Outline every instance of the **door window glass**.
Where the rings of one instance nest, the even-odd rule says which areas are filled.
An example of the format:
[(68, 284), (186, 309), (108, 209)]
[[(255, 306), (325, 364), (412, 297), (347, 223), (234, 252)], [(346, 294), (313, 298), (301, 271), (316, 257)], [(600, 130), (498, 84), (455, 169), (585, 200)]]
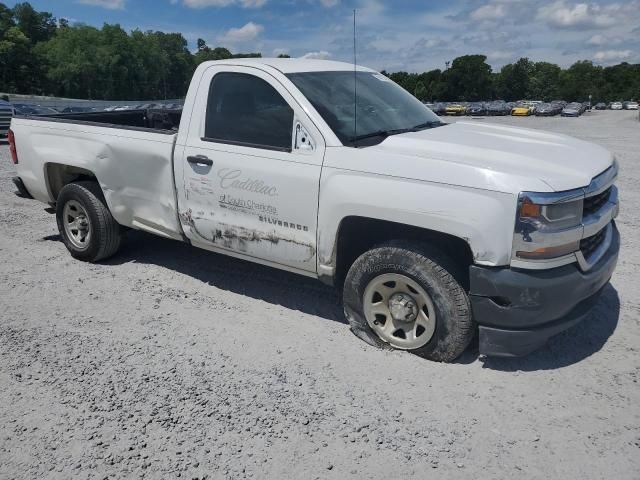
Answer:
[(253, 75), (238, 73), (220, 73), (215, 75), (211, 83), (208, 101), (205, 128), (205, 140), (217, 142), (280, 150), (291, 151), (294, 111), (280, 94), (267, 82)]

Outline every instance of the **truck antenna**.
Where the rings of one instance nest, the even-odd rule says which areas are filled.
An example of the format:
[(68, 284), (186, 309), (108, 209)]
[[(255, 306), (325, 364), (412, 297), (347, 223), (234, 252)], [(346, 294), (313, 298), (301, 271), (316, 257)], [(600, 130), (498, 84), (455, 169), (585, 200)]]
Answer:
[(357, 135), (357, 68), (356, 45), (356, 8), (353, 11), (353, 46), (354, 82), (354, 134), (353, 132), (354, 140)]

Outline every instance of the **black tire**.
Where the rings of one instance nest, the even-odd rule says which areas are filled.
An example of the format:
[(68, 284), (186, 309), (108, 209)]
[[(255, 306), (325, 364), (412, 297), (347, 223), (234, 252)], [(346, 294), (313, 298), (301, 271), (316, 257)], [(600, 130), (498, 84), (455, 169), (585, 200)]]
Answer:
[[(73, 182), (63, 187), (58, 196), (56, 207), (56, 216), (59, 232), (66, 247), (73, 257), (82, 261), (95, 262), (109, 258), (117, 252), (121, 243), (121, 227), (115, 220), (107, 207), (101, 188), (96, 182), (88, 181)], [(91, 230), (91, 236), (85, 248), (81, 249), (75, 246), (68, 236), (63, 223), (63, 214), (65, 205), (71, 200), (78, 202), (87, 212)]]
[(372, 280), (382, 274), (391, 273), (401, 274), (415, 281), (430, 295), (436, 314), (436, 324), (434, 333), (429, 342), (419, 348), (409, 351), (430, 360), (449, 363), (459, 357), (470, 344), (475, 334), (475, 328), (468, 296), (454, 275), (458, 273), (454, 263), (445, 255), (433, 247), (401, 242), (390, 242), (363, 253), (353, 264), (347, 274), (344, 285), (343, 298), (345, 314), (353, 333), (369, 344), (383, 348), (394, 348), (381, 339), (369, 325), (363, 311), (363, 298), (366, 287)]

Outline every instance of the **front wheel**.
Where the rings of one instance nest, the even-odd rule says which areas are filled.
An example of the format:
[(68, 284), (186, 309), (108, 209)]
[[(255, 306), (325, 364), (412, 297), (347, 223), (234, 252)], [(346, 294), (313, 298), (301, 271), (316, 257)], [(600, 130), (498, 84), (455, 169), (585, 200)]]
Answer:
[(110, 213), (99, 185), (88, 180), (69, 184), (62, 188), (57, 199), (56, 210), (57, 225), (64, 244), (73, 257), (83, 261), (96, 262), (107, 258), (115, 254), (120, 247), (121, 239), (121, 228)]
[(456, 268), (450, 259), (436, 249), (417, 245), (392, 242), (364, 253), (354, 263), (346, 276), (343, 293), (345, 314), (355, 335), (369, 343), (377, 346), (410, 351), (431, 360), (445, 362), (451, 362), (461, 355), (471, 341), (475, 332), (469, 300), (465, 291), (453, 274)]

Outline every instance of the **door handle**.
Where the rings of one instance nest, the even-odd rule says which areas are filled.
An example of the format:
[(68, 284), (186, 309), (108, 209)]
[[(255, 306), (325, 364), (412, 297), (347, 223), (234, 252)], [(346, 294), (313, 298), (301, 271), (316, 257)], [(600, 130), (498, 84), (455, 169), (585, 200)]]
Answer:
[(212, 166), (213, 164), (213, 160), (203, 155), (198, 155), (194, 156), (189, 156), (188, 155), (187, 160), (190, 164), (203, 165)]

